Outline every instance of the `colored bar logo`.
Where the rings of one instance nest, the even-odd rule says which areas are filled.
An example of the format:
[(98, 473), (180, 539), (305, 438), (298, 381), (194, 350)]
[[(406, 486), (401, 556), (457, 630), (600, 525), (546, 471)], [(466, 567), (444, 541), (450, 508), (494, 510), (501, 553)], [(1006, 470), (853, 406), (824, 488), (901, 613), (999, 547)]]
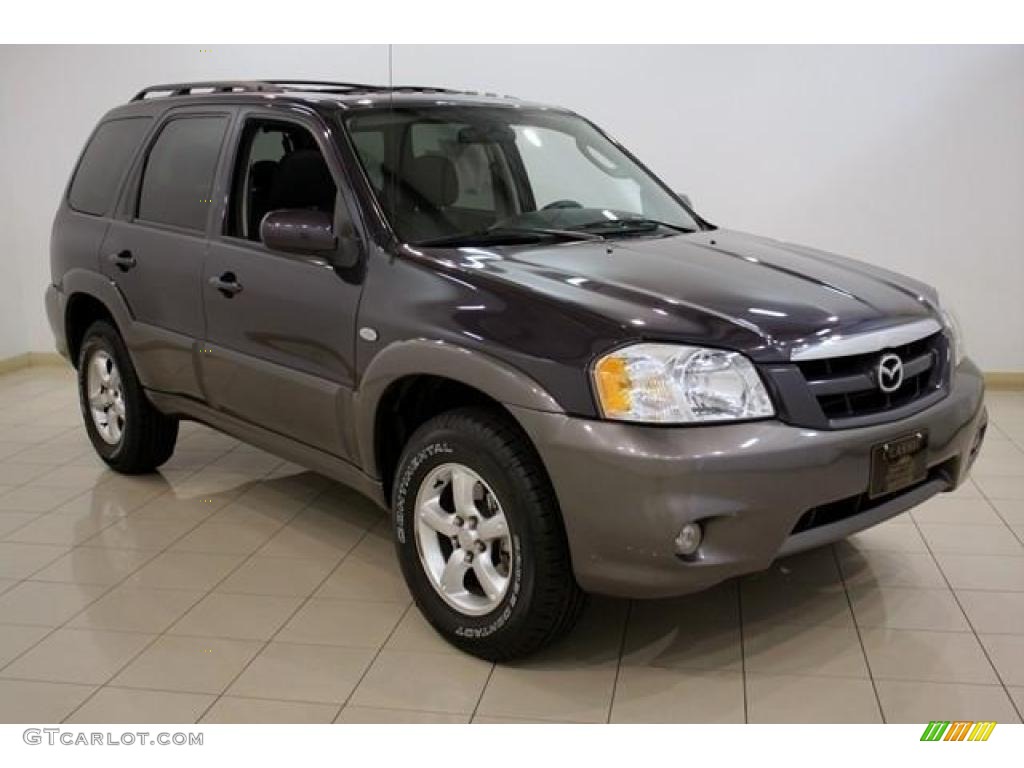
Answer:
[(987, 741), (997, 723), (990, 721), (977, 722), (967, 721), (930, 721), (921, 737), (920, 741)]

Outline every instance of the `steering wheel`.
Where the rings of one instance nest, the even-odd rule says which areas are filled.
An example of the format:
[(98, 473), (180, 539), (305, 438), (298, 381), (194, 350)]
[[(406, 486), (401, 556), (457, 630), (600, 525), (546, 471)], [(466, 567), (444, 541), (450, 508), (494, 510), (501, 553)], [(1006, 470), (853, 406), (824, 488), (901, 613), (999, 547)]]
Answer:
[(579, 202), (573, 200), (563, 199), (554, 201), (544, 206), (541, 210), (566, 209), (579, 209), (583, 207)]

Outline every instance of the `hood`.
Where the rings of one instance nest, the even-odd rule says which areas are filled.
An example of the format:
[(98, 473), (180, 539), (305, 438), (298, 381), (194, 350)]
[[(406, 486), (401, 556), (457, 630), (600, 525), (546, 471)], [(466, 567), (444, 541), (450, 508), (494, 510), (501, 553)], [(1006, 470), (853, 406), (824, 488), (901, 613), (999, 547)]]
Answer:
[(794, 347), (936, 316), (930, 305), (938, 303), (934, 290), (925, 284), (871, 265), (808, 248), (728, 230), (717, 230), (686, 235), (561, 243), (548, 246), (446, 249), (444, 262), (479, 275), (487, 275), (577, 306), (619, 324), (627, 337), (697, 343), (739, 350), (760, 361), (788, 360)]

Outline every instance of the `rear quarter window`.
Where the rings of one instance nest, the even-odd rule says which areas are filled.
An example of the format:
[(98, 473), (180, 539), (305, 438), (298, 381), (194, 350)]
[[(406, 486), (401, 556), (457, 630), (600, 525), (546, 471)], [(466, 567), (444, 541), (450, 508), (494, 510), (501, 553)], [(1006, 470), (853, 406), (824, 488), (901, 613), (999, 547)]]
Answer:
[(115, 119), (102, 123), (96, 130), (84, 151), (74, 174), (68, 197), (69, 204), (74, 210), (94, 215), (106, 214), (113, 203), (120, 181), (150, 124), (152, 118), (146, 117)]

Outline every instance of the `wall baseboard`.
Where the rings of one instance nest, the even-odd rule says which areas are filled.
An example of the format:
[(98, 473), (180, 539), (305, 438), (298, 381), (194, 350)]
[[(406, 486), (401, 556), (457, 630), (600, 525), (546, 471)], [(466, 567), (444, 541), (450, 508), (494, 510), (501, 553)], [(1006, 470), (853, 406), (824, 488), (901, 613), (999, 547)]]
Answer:
[(61, 366), (69, 364), (58, 352), (28, 352), (6, 358), (0, 359), (0, 374), (14, 371), (23, 368), (41, 366)]
[(992, 390), (1024, 390), (1024, 372), (985, 372), (985, 378), (986, 386)]
[[(7, 358), (0, 359), (0, 374), (6, 373), (27, 367), (46, 366), (63, 366), (68, 364), (65, 358), (56, 352), (27, 352)], [(1024, 390), (1024, 371), (997, 372), (984, 373), (986, 385), (990, 390), (1013, 391)]]

